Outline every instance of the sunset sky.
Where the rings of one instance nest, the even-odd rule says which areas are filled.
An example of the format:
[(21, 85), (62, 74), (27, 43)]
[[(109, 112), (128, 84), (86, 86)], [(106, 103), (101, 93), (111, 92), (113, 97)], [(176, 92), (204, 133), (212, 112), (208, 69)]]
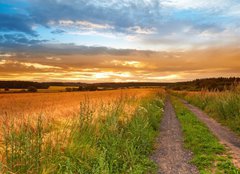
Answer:
[(0, 0), (0, 80), (62, 81), (91, 82), (123, 82), (132, 81), (167, 82), (191, 80), (195, 78), (240, 76), (240, 0), (113, 0)]

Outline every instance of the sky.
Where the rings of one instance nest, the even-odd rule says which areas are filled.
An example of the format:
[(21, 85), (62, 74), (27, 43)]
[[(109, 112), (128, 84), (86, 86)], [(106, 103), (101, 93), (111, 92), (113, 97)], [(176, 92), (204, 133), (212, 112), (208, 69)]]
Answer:
[(240, 0), (234, 0), (155, 0), (6, 0), (0, 0), (0, 80), (60, 81), (83, 82), (170, 82), (192, 80), (198, 78), (240, 76)]

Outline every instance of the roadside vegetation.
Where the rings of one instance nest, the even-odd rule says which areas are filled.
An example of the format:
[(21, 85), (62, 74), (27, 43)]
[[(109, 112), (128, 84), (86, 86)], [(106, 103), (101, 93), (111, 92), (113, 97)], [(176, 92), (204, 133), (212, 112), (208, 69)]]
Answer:
[(195, 115), (191, 112), (176, 98), (172, 96), (172, 102), (173, 102), (177, 117), (180, 121), (182, 128), (184, 136), (184, 144), (186, 148), (193, 152), (193, 158), (191, 162), (196, 165), (199, 170), (201, 174), (223, 173), (232, 174), (239, 174), (240, 170), (234, 167), (228, 154), (224, 146), (219, 143), (217, 139), (202, 122), (199, 121)]
[(212, 92), (207, 91), (195, 92), (177, 92), (177, 95), (183, 98), (193, 105), (197, 106), (203, 110), (207, 113), (212, 117), (222, 124), (228, 127), (240, 135), (240, 85), (229, 90), (221, 92), (216, 92), (218, 91)]
[(21, 174), (30, 173), (34, 174), (41, 173), (47, 174), (58, 173), (94, 173), (105, 174), (112, 173), (116, 174), (121, 173), (153, 173), (156, 169), (156, 165), (148, 158), (153, 148), (154, 140), (158, 133), (158, 128), (163, 109), (164, 92), (159, 93), (143, 98), (132, 113), (126, 110), (126, 106), (136, 103), (134, 97), (123, 96), (109, 104), (103, 104), (101, 108), (98, 112), (98, 117), (94, 117), (95, 111), (88, 98), (80, 104), (80, 110), (76, 116), (60, 127), (51, 122), (46, 123), (43, 117), (39, 116), (38, 120), (34, 121), (30, 119), (17, 125), (15, 124), (14, 120), (7, 120), (3, 123), (2, 130), (3, 134), (1, 138), (0, 147), (0, 173), (16, 173)]

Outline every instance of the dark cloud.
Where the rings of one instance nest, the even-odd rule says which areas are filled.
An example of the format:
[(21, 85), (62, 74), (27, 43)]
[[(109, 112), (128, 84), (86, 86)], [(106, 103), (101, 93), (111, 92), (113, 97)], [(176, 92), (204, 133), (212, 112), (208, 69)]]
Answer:
[[(161, 1), (157, 0), (145, 1), (147, 0), (127, 1), (120, 2), (115, 0), (103, 1), (75, 0), (66, 1), (52, 0), (31, 0), (28, 10), (29, 13), (35, 22), (50, 28), (49, 22), (53, 21), (57, 22), (61, 20), (82, 21), (87, 21), (101, 25), (107, 24), (114, 27), (108, 32), (116, 32), (133, 34), (129, 28), (136, 26), (143, 28), (155, 28), (159, 36), (164, 36), (164, 35), (184, 30), (186, 27), (190, 27), (197, 32), (208, 30), (221, 31), (224, 29), (217, 23), (220, 17), (215, 14), (211, 16), (212, 13), (208, 12), (206, 14), (199, 11), (185, 11), (176, 13), (169, 11), (166, 12), (162, 6)], [(186, 15), (181, 17), (182, 13), (186, 13)]]
[(34, 45), (35, 45), (46, 42), (48, 40), (44, 40), (34, 39), (31, 37), (29, 37), (24, 34), (20, 34), (14, 33), (16, 34), (4, 34), (0, 35), (1, 40), (0, 41), (0, 48), (2, 48), (8, 50), (13, 50), (17, 51), (19, 49), (25, 49), (25, 50), (29, 48), (29, 46)]
[(61, 34), (66, 32), (66, 31), (61, 29), (57, 29), (50, 32), (53, 34)]
[(155, 23), (161, 21), (161, 17), (160, 13), (161, 7), (158, 0), (154, 0), (147, 4), (144, 0), (123, 2), (115, 1), (109, 1), (109, 5), (101, 5), (101, 1), (95, 3), (87, 0), (75, 0), (69, 1), (47, 0), (44, 1), (40, 0), (33, 0), (29, 2), (31, 4), (28, 10), (31, 15), (36, 22), (46, 26), (48, 26), (49, 21), (70, 20), (76, 21), (81, 20), (89, 21), (94, 23), (103, 24), (108, 24), (114, 26), (114, 30), (121, 32), (126, 32), (127, 28), (135, 26), (140, 26), (144, 27), (151, 26)]
[(33, 22), (29, 17), (25, 15), (15, 14), (7, 15), (9, 14), (1, 14), (0, 12), (0, 31), (5, 32), (13, 31), (14, 32), (20, 32), (36, 37), (37, 35), (37, 34), (32, 28), (34, 23)]
[[(76, 35), (76, 42), (92, 44), (94, 41), (93, 35), (103, 34), (101, 38), (106, 38), (106, 41), (96, 41), (98, 45), (104, 44), (108, 41), (111, 42), (111, 38), (107, 35), (113, 35), (122, 42), (121, 45), (130, 43), (131, 48), (165, 49), (181, 49), (206, 46), (219, 45), (219, 43), (234, 43), (239, 37), (239, 30), (232, 28), (226, 28), (227, 19), (217, 13), (211, 16), (211, 12), (203, 10), (186, 10), (166, 8), (162, 5), (161, 0), (126, 0), (122, 1), (116, 0), (29, 0), (21, 0), (20, 3), (15, 0), (7, 0), (6, 5), (10, 2), (12, 10), (17, 7), (26, 13), (10, 12), (0, 13), (0, 47), (9, 50), (33, 52), (39, 53), (44, 52), (50, 54), (56, 54), (60, 55), (71, 54), (96, 55), (98, 54), (123, 55), (133, 54), (134, 50), (121, 50), (104, 47), (98, 47), (78, 46), (74, 44), (61, 44), (66, 41), (68, 36)], [(41, 37), (51, 37), (55, 38), (54, 42), (59, 44), (48, 44), (46, 40), (42, 40)], [(70, 21), (71, 25), (76, 25), (75, 27), (67, 26), (61, 28), (60, 23), (65, 20)], [(152, 53), (144, 51), (144, 55)], [(86, 39), (91, 33), (92, 36)], [(86, 35), (81, 36), (82, 32)], [(115, 47), (120, 46), (116, 43)], [(79, 35), (75, 34), (79, 31)]]
[(139, 52), (147, 56), (155, 52), (153, 51), (143, 50), (141, 51), (133, 49), (116, 49), (107, 47), (99, 46), (91, 46), (77, 45), (73, 43), (67, 44), (50, 44), (46, 42), (49, 40), (45, 40), (31, 39), (21, 34), (6, 34), (4, 35), (0, 35), (3, 39), (4, 40), (0, 40), (0, 47), (4, 48), (5, 51), (12, 51), (21, 53), (42, 54), (40, 53), (59, 55), (74, 55), (78, 54), (83, 55), (111, 55), (122, 56), (134, 54), (134, 53)]

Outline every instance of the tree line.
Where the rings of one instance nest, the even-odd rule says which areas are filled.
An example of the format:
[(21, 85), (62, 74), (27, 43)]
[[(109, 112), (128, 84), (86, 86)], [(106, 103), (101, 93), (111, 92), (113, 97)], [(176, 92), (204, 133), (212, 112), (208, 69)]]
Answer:
[(221, 77), (219, 78), (215, 78), (197, 79), (192, 81), (184, 82), (172, 83), (167, 85), (168, 88), (175, 90), (187, 90), (191, 91), (208, 90), (217, 90), (219, 91), (228, 90), (231, 88), (240, 84), (240, 79), (239, 77), (235, 77), (225, 78)]
[[(187, 90), (196, 91), (204, 89), (211, 90), (217, 90), (221, 91), (223, 90), (230, 89), (232, 86), (240, 83), (240, 78), (238, 77), (233, 77), (227, 78), (221, 77), (219, 78), (212, 78), (198, 79), (191, 81), (171, 83), (151, 82), (131, 82), (109, 83), (95, 83), (91, 84), (76, 82), (78, 83), (72, 82), (43, 82), (21, 81), (0, 81), (0, 88), (5, 89), (29, 89), (30, 91), (34, 91), (33, 87), (34, 88), (39, 89), (47, 89), (51, 86), (66, 86), (66, 91), (70, 92), (73, 91), (91, 91), (109, 89), (127, 88), (134, 87), (132, 88), (147, 87), (164, 87), (169, 89), (178, 90)], [(73, 88), (71, 86), (78, 86)]]

